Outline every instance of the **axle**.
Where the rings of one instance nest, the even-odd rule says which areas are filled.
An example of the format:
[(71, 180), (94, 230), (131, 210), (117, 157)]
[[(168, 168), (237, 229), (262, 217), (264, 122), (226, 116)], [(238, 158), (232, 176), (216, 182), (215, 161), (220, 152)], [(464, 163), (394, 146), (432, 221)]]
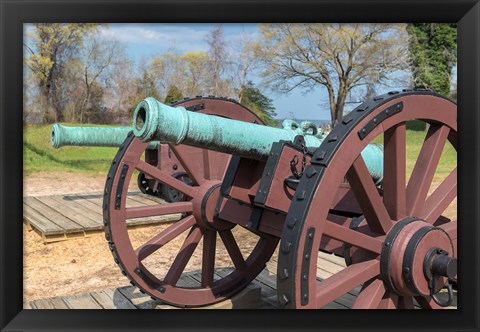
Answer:
[[(312, 133), (308, 132), (313, 128), (307, 124), (303, 126), (292, 125), (292, 121), (285, 121), (282, 129), (238, 121), (226, 118), (188, 111), (183, 107), (171, 107), (160, 102), (153, 98), (149, 97), (140, 102), (135, 110), (133, 120), (133, 129), (134, 135), (144, 142), (155, 140), (165, 141), (175, 145), (183, 144), (241, 156), (245, 158), (263, 161), (267, 159), (273, 143), (280, 141), (293, 141), (298, 134), (304, 136), (307, 148), (318, 148), (323, 141), (324, 137), (317, 137), (315, 128)], [(383, 178), (383, 146), (376, 144), (370, 144), (361, 152), (371, 175), (378, 184)]]
[[(77, 127), (65, 126), (57, 123), (52, 126), (50, 137), (51, 143), (55, 148), (59, 148), (63, 146), (88, 146), (111, 147), (120, 147), (129, 133), (133, 129), (130, 127), (117, 127), (113, 128), (103, 127)], [(153, 150), (157, 148), (158, 142), (154, 141), (149, 144), (148, 148)]]

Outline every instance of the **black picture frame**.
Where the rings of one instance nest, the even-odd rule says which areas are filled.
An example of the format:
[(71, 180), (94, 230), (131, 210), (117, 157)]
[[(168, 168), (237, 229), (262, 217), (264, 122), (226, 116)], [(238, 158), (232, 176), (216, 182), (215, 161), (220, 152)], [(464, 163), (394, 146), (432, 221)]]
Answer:
[[(110, 1), (0, 0), (1, 48), (0, 135), (1, 139), (0, 154), (0, 265), (0, 327), (1, 331), (146, 330), (176, 331), (191, 330), (276, 330), (346, 330), (351, 331), (396, 330), (479, 331), (479, 221), (480, 186), (479, 171), (480, 149), (479, 145), (480, 111), (480, 4), (478, 0), (368, 1), (360, 0), (292, 1), (268, 0), (255, 1), (226, 0)], [(465, 221), (459, 225), (459, 293), (457, 310), (435, 311), (364, 311), (316, 310), (312, 311), (250, 310), (122, 310), (22, 310), (23, 276), (22, 210), (23, 174), (22, 142), (23, 46), (23, 24), (35, 22), (211, 22), (370, 22), (458, 22), (458, 96), (459, 145), (458, 157), (459, 181), (458, 218)]]

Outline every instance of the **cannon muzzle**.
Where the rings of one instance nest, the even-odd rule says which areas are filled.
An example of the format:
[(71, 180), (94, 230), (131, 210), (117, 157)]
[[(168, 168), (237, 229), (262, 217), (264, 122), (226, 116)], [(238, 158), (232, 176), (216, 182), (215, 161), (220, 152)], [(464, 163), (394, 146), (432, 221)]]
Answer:
[[(316, 134), (316, 127), (308, 122), (300, 124), (290, 120), (284, 121), (283, 128), (277, 128), (239, 121), (221, 117), (188, 111), (183, 107), (172, 107), (164, 104), (150, 97), (140, 102), (135, 110), (133, 118), (133, 129), (134, 135), (144, 142), (155, 140), (164, 141), (173, 144), (183, 144), (218, 151), (256, 160), (267, 160), (273, 143), (283, 140), (293, 142), (296, 135), (303, 135), (308, 148), (318, 148), (325, 137)], [(362, 153), (371, 175), (378, 184), (383, 178), (383, 146), (376, 144), (369, 144)]]
[[(52, 126), (50, 134), (50, 140), (53, 147), (58, 148), (65, 146), (86, 146), (109, 147), (119, 147), (124, 141), (128, 134), (133, 129), (130, 127), (87, 127), (83, 126), (77, 127), (65, 126), (57, 123)], [(158, 145), (158, 142), (151, 142), (148, 147), (150, 149), (156, 149)]]

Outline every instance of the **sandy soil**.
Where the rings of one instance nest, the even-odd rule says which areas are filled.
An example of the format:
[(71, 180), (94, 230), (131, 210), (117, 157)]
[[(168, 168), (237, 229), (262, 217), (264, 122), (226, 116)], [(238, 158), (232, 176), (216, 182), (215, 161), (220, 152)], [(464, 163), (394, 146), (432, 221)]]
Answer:
[[(103, 233), (89, 237), (76, 238), (66, 241), (44, 244), (38, 234), (34, 231), (28, 230), (24, 225), (24, 302), (42, 298), (74, 294), (128, 285), (130, 281), (121, 274), (119, 268), (114, 262)], [(71, 173), (38, 173), (26, 177), (24, 181), (24, 195), (29, 196), (99, 192), (103, 190), (106, 177), (100, 176), (88, 176)], [(165, 273), (165, 269), (169, 264), (162, 264), (172, 260), (177, 254), (183, 239), (179, 238), (152, 256), (145, 264), (151, 264), (152, 268), (161, 275)], [(160, 225), (133, 229), (129, 234), (134, 246), (142, 244), (169, 225)], [(257, 242), (250, 232), (241, 229), (234, 232), (236, 239), (240, 242), (239, 246), (245, 254), (249, 252)], [(231, 265), (225, 250), (221, 242), (217, 240), (217, 267)], [(197, 249), (186, 270), (197, 270), (201, 261), (201, 250)], [(451, 219), (456, 219), (456, 211), (457, 205), (455, 200), (446, 213)], [(434, 188), (440, 183), (435, 181)], [(201, 249), (201, 242), (197, 248)]]

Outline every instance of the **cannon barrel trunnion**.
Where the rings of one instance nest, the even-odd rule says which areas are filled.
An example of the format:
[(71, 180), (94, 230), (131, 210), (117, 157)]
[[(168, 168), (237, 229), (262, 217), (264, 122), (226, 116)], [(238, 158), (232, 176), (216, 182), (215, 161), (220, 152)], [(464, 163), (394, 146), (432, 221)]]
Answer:
[[(441, 181), (437, 176), (441, 156), (447, 142), (455, 152), (457, 148), (457, 108), (453, 102), (431, 91), (403, 90), (371, 98), (353, 110), (325, 137), (318, 135), (313, 124), (285, 121), (282, 128), (266, 127), (248, 112), (236, 118), (223, 115), (221, 109), (240, 106), (227, 98), (212, 104), (215, 114), (196, 112), (209, 98), (170, 106), (149, 97), (138, 104), (133, 117), (133, 129), (118, 151), (108, 174), (103, 205), (106, 237), (116, 263), (133, 284), (157, 301), (184, 307), (198, 307), (222, 301), (239, 292), (261, 272), (278, 249), (277, 280), (277, 300), (280, 308), (318, 309), (360, 286), (360, 290), (351, 308), (412, 309), (416, 306), (433, 309), (449, 306), (454, 299), (453, 285), (457, 280), (457, 222), (446, 215), (457, 194), (457, 170), (455, 166)], [(127, 207), (126, 200), (130, 180), (136, 170), (184, 195), (184, 201), (143, 207)], [(171, 176), (142, 160), (142, 155), (150, 141), (166, 141), (178, 157), (191, 183)], [(126, 226), (127, 219), (168, 215), (177, 212), (181, 218), (141, 244), (131, 239)], [(406, 132), (407, 122), (416, 119), (427, 122), (428, 129), (412, 168), (411, 175), (407, 176)], [(318, 264), (319, 251), (345, 258), (345, 268), (327, 277)], [(188, 158), (196, 153), (201, 153), (204, 168), (199, 167)], [(179, 243), (178, 254), (172, 258), (166, 248), (173, 243)], [(180, 278), (192, 272), (197, 276), (188, 282)], [(218, 172), (212, 168), (212, 163), (223, 165)], [(159, 259), (166, 272), (159, 271)]]

